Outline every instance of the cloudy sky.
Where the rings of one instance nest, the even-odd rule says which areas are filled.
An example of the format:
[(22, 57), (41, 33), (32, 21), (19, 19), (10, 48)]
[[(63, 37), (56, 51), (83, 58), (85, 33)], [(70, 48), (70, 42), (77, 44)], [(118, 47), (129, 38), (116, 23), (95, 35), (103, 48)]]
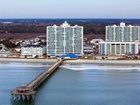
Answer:
[(140, 18), (140, 0), (0, 0), (0, 18)]

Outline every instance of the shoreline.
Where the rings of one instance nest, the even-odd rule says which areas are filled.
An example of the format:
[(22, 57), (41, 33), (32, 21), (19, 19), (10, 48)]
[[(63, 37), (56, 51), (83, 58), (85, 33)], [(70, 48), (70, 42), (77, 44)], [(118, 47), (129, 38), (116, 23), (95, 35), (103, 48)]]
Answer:
[[(71, 64), (69, 63), (74, 64), (140, 64), (140, 60), (91, 60), (81, 59), (77, 59), (75, 60), (67, 60), (62, 63), (65, 64)], [(0, 62), (17, 62), (32, 63), (54, 63), (58, 60), (56, 59), (30, 59), (16, 58), (0, 58)]]
[(70, 64), (68, 63), (75, 64), (139, 64), (140, 66), (140, 60), (85, 60), (80, 59), (76, 60), (72, 60), (64, 61), (63, 65), (64, 64)]

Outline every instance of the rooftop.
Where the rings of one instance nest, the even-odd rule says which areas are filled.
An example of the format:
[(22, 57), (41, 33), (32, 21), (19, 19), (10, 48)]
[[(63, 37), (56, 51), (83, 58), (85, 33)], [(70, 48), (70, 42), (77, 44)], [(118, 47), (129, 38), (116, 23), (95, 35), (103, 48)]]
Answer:
[(125, 24), (127, 23), (122, 22), (118, 25), (115, 24), (111, 26), (116, 27), (133, 27), (135, 25), (129, 25), (131, 24), (127, 25)]
[(79, 27), (77, 24), (73, 26), (71, 26), (66, 20), (62, 25), (58, 26), (55, 24), (54, 23), (53, 27)]

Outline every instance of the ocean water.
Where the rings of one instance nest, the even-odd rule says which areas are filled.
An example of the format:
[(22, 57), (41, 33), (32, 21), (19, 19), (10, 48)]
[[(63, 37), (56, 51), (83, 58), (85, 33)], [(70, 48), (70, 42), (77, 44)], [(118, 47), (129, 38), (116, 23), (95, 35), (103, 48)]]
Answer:
[(69, 64), (63, 65), (55, 72), (53, 76), (43, 84), (39, 88), (34, 102), (12, 102), (11, 99), (10, 91), (16, 87), (19, 86), (23, 85), (29, 82), (35, 77), (49, 66), (48, 64), (29, 64), (23, 63), (25, 64), (13, 63), (1, 63), (0, 66), (0, 105), (140, 105), (140, 98), (139, 100), (140, 94), (140, 65), (105, 65), (83, 64), (78, 64), (80, 65), (73, 64)]

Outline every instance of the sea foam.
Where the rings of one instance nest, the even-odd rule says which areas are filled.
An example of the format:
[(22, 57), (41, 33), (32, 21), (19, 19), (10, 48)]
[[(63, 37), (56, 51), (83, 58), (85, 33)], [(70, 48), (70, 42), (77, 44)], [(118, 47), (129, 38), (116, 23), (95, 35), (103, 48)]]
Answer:
[(62, 65), (61, 68), (65, 68), (66, 69), (78, 71), (87, 70), (104, 70), (105, 71), (114, 70), (123, 71), (121, 70), (125, 71), (123, 70), (128, 71), (133, 70), (140, 71), (140, 65), (103, 65), (89, 64), (84, 64), (78, 65), (80, 64), (76, 65), (64, 64), (66, 65)]

